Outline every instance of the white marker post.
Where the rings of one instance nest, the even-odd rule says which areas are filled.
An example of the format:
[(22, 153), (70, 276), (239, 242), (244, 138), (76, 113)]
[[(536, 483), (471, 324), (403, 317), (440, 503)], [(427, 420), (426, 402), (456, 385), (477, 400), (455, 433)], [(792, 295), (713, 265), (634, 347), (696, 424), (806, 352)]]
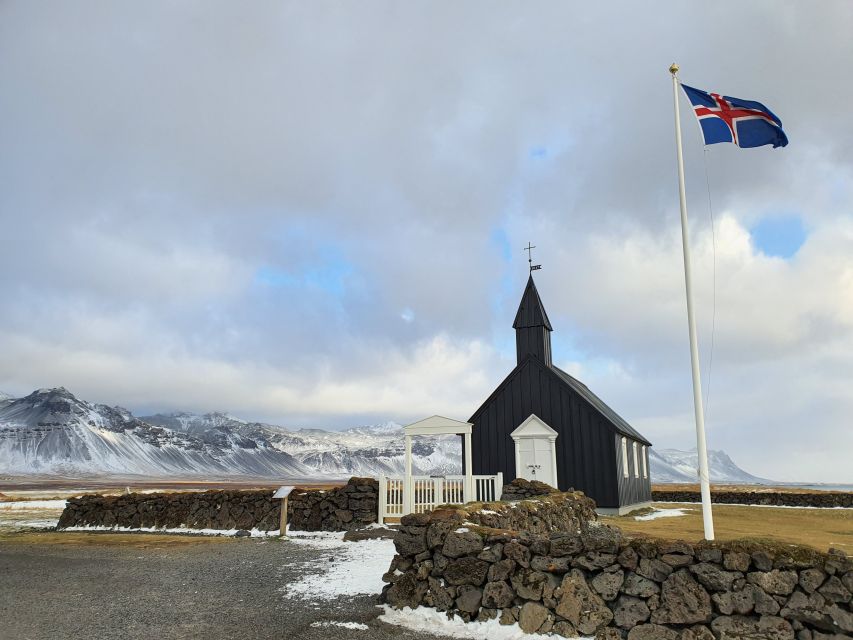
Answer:
[(282, 486), (274, 493), (273, 498), (277, 498), (281, 499), (280, 531), (280, 537), (286, 537), (287, 527), (287, 517), (288, 497), (295, 487), (291, 486)]
[(697, 444), (697, 448), (705, 540), (714, 540), (714, 531), (711, 504), (710, 488), (700, 374), (699, 355), (697, 341), (692, 290), (692, 274), (688, 235), (688, 225), (679, 106), (679, 82), (677, 77), (679, 66), (673, 62), (669, 69), (672, 76), (675, 120), (681, 223), (689, 334)]

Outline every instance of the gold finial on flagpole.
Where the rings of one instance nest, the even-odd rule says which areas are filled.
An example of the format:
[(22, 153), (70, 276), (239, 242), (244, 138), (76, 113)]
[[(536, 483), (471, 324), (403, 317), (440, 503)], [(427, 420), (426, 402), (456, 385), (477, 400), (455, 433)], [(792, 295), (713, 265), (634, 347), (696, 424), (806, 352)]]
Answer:
[(676, 63), (672, 63), (672, 64), (669, 68), (669, 70), (672, 75), (676, 75), (678, 73), (679, 69), (679, 65)]

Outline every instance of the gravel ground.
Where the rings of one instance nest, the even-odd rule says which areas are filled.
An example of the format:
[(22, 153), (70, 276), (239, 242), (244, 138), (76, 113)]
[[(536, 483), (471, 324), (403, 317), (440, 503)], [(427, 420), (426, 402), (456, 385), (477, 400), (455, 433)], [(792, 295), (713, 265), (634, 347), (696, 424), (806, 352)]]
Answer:
[[(132, 639), (207, 638), (284, 638), (290, 640), (354, 640), (377, 639), (434, 640), (437, 636), (420, 634), (380, 622), (374, 596), (342, 597), (318, 604), (287, 598), (281, 589), (324, 562), (335, 552), (279, 540), (238, 539), (221, 542), (143, 548), (101, 544), (0, 544), (0, 639), (32, 640), (64, 638)], [(366, 623), (368, 630), (310, 624), (330, 621)]]

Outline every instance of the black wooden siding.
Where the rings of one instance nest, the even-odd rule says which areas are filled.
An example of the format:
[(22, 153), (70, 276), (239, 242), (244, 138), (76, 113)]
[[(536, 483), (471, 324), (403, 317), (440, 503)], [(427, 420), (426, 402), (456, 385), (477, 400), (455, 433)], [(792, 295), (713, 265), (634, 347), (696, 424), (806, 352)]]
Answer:
[(530, 356), (514, 370), (470, 420), (474, 425), (472, 436), (472, 465), (474, 474), (491, 474), (503, 471), (505, 483), (515, 479), (515, 448), (510, 433), (533, 413), (559, 433), (556, 444), (559, 489), (573, 488), (581, 490), (594, 499), (599, 507), (614, 508), (631, 502), (624, 502), (620, 490), (621, 471), (618, 467), (615, 443), (619, 441), (612, 425), (582, 397), (564, 383), (553, 371), (536, 358)]
[(551, 343), (548, 329), (543, 326), (523, 328), (516, 330), (516, 340), (518, 365), (529, 355), (533, 355), (537, 357), (547, 365), (550, 366), (552, 362), (551, 347)]
[[(628, 478), (625, 477), (621, 444), (623, 435), (619, 433), (613, 433), (616, 456), (619, 503), (621, 505), (629, 505), (651, 501), (651, 487), (650, 478), (643, 478), (643, 458), (645, 454), (647, 474), (649, 470), (648, 448), (643, 452), (643, 443), (634, 441), (630, 438), (626, 437), (628, 468)], [(635, 471), (633, 452), (633, 442), (636, 442), (638, 450), (638, 467)]]

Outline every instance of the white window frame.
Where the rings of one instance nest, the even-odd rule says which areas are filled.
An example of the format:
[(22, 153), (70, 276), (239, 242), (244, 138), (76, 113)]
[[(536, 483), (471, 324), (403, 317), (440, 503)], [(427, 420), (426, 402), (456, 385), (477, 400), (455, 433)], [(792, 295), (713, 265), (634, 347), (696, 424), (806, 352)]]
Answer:
[(638, 452), (638, 442), (632, 442), (633, 457), (634, 467), (634, 475), (635, 479), (640, 479), (640, 472)]
[(647, 446), (643, 444), (642, 449), (642, 458), (643, 478), (646, 479), (648, 478), (647, 455)]
[(623, 478), (629, 478), (628, 460), (627, 443), (627, 439), (623, 436), (621, 439), (622, 465), (623, 467)]

